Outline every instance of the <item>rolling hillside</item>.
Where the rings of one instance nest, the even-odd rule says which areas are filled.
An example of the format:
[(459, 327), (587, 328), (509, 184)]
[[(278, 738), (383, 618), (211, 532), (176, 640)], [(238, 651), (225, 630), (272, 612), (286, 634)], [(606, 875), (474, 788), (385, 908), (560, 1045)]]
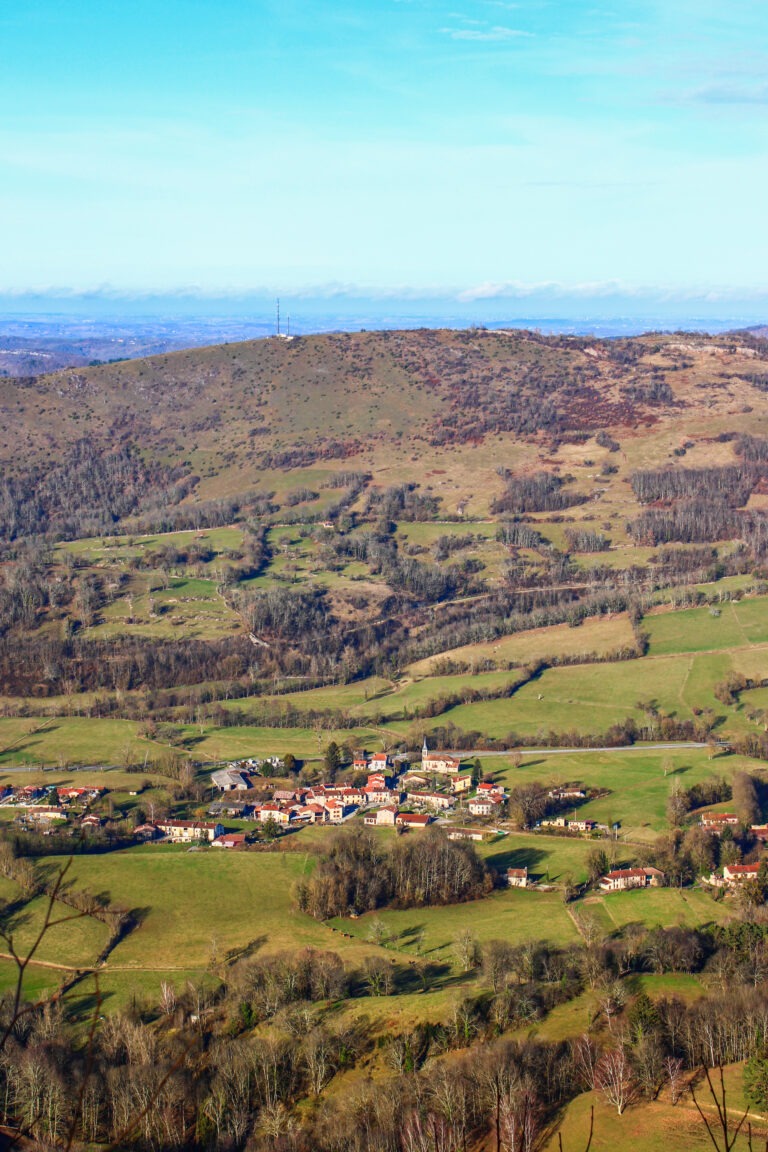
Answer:
[[(626, 453), (658, 461), (683, 442), (728, 429), (756, 431), (768, 415), (768, 405), (760, 388), (768, 346), (754, 337), (649, 336), (616, 341), (475, 330), (359, 333), (255, 341), (178, 352), (146, 359), (64, 371), (23, 381), (0, 379), (0, 458), (11, 471), (22, 471), (33, 462), (59, 460), (77, 440), (131, 444), (176, 466), (185, 465), (200, 476), (197, 498), (239, 493), (266, 480), (276, 470), (336, 460), (419, 481), (437, 468), (449, 479), (443, 480), (449, 510), (466, 494), (466, 468), (533, 463), (541, 447), (546, 457), (557, 443), (608, 428), (622, 441)], [(447, 446), (459, 452), (446, 460)]]
[[(425, 331), (329, 335), (228, 344), (19, 380), (2, 380), (0, 530), (4, 539), (0, 589), (0, 687), (8, 712), (90, 715), (97, 698), (102, 716), (187, 721), (190, 709), (210, 704), (198, 740), (207, 750), (228, 748), (235, 728), (296, 734), (320, 722), (338, 731), (355, 726), (394, 743), (418, 739), (417, 728), (499, 742), (569, 732), (583, 740), (628, 725), (644, 731), (643, 698), (659, 700), (667, 732), (759, 734), (768, 548), (768, 342), (748, 333), (715, 337), (681, 334), (606, 341), (515, 332)], [(665, 623), (657, 612), (698, 606), (699, 615)], [(739, 618), (717, 605), (750, 597)], [(600, 664), (587, 676), (578, 665)]]

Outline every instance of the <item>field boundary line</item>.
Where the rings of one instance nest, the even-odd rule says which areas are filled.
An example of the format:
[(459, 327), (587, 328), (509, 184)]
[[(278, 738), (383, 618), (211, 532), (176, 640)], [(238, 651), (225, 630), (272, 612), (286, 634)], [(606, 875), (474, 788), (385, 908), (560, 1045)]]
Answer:
[(577, 916), (570, 905), (566, 905), (566, 911), (568, 915), (573, 923), (578, 935), (580, 939), (586, 943), (586, 939), (584, 935)]

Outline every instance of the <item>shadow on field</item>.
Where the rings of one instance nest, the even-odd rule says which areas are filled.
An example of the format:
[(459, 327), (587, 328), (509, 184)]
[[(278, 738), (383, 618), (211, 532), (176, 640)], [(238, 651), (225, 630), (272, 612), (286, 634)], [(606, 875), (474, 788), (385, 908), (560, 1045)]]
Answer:
[[(414, 959), (406, 963), (394, 958), (379, 957), (370, 959), (368, 964), (355, 973), (350, 983), (350, 995), (356, 999), (364, 999), (368, 997), (393, 996), (432, 992), (445, 989), (466, 982), (466, 973), (456, 973), (450, 963)], [(339, 1001), (339, 1008), (343, 1010), (343, 1002)]]
[(15, 899), (4, 904), (0, 913), (0, 929), (4, 938), (8, 938), (9, 943), (13, 935), (33, 919), (27, 909), (30, 897), (26, 896), (20, 896)]
[(98, 993), (95, 989), (90, 992), (82, 992), (76, 995), (68, 995), (66, 1002), (66, 1013), (69, 1020), (74, 1023), (86, 1023), (93, 1022), (94, 1018), (102, 1015), (107, 1001), (115, 994), (99, 989)]
[(537, 868), (545, 872), (544, 863), (549, 855), (546, 851), (533, 847), (520, 847), (497, 853), (492, 854), (486, 857), (486, 863), (492, 868), (502, 872), (509, 868), (527, 868), (532, 878), (536, 873)]
[(406, 946), (410, 944), (416, 944), (417, 940), (422, 936), (426, 929), (426, 924), (415, 924), (402, 930), (398, 937), (398, 942)]
[(254, 938), (246, 943), (245, 945), (236, 947), (227, 951), (224, 956), (224, 961), (227, 966), (231, 966), (241, 960), (249, 959), (253, 956), (268, 942), (268, 935), (263, 935)]

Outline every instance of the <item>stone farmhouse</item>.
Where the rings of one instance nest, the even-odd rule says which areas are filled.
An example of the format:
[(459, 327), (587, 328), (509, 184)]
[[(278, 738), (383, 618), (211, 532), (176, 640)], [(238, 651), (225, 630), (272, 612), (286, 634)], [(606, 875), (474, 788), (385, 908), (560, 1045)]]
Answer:
[(648, 867), (644, 868), (633, 868), (613, 870), (599, 880), (600, 889), (605, 892), (626, 890), (635, 888), (656, 887), (662, 886), (665, 878), (664, 873), (655, 868)]
[(201, 821), (179, 820), (168, 820), (163, 822), (158, 822), (157, 826), (165, 836), (175, 843), (195, 843), (202, 840), (210, 843), (224, 833), (224, 827), (219, 823)]
[(739, 864), (725, 865), (723, 868), (723, 881), (725, 886), (733, 888), (741, 884), (746, 880), (756, 880), (758, 876), (760, 864), (756, 863), (751, 864)]
[(526, 888), (528, 885), (528, 870), (526, 866), (522, 868), (507, 868), (507, 885), (511, 887)]
[(364, 822), (366, 826), (377, 826), (394, 827), (398, 816), (398, 809), (394, 806), (383, 806), (374, 811), (365, 815)]
[(492, 795), (479, 795), (469, 800), (467, 806), (469, 812), (474, 816), (489, 817), (499, 812), (503, 799), (501, 795), (496, 794)]
[(405, 828), (424, 829), (432, 822), (433, 817), (427, 814), (398, 813), (395, 819), (395, 825)]

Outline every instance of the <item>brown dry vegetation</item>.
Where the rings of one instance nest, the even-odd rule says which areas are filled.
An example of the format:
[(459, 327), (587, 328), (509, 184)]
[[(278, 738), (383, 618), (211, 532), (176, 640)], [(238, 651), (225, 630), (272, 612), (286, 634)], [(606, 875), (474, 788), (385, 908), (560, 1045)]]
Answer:
[[(531, 462), (543, 435), (549, 457), (567, 468), (583, 446), (550, 444), (562, 434), (610, 428), (634, 465), (637, 443), (644, 465), (658, 463), (685, 439), (711, 438), (724, 418), (731, 430), (766, 421), (764, 394), (745, 379), (758, 368), (764, 347), (748, 338), (651, 336), (612, 342), (516, 333), (438, 331), (434, 332), (365, 333), (255, 341), (178, 352), (148, 359), (65, 371), (27, 381), (0, 380), (0, 456), (11, 469), (36, 458), (54, 456), (83, 436), (129, 441), (176, 464), (187, 461), (202, 480), (198, 494), (207, 498), (240, 491), (260, 480), (271, 464), (300, 466), (330, 460), (372, 461), (383, 472), (376, 482), (442, 468), (448, 473), (440, 487), (456, 484), (453, 457), (446, 471), (445, 445), (462, 445), (461, 458), (487, 464), (522, 455)], [(534, 437), (527, 450), (520, 452), (520, 435)]]

